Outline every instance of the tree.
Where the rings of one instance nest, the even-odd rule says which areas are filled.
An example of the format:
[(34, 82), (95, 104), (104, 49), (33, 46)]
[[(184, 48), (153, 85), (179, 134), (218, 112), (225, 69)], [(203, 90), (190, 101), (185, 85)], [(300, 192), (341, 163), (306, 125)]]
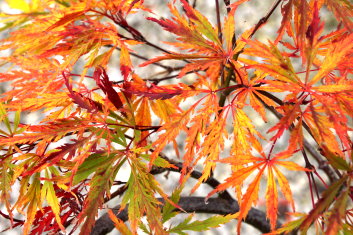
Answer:
[[(264, 232), (278, 233), (299, 231), (306, 233), (311, 226), (325, 234), (352, 233), (352, 191), (351, 184), (353, 168), (352, 136), (353, 98), (352, 70), (353, 66), (353, 5), (347, 0), (276, 0), (266, 14), (255, 25), (238, 33), (240, 22), (235, 22), (236, 13), (248, 6), (247, 0), (231, 1), (215, 0), (214, 25), (198, 7), (209, 1), (175, 0), (167, 3), (170, 15), (163, 19), (155, 12), (156, 2), (148, 4), (141, 0), (31, 0), (7, 0), (8, 7), (18, 10), (15, 14), (1, 13), (2, 30), (9, 33), (1, 42), (0, 50), (11, 54), (1, 58), (4, 73), (0, 73), (0, 81), (11, 87), (1, 95), (0, 117), (3, 127), (0, 131), (1, 160), (0, 169), (1, 217), (10, 221), (12, 227), (22, 226), (23, 234), (59, 233), (79, 230), (81, 234), (103, 234), (115, 227), (123, 234), (135, 234), (138, 230), (150, 234), (184, 234), (188, 231), (203, 231), (237, 219), (237, 233), (244, 221)], [(296, 177), (307, 177), (313, 207), (306, 213), (296, 211), (288, 177), (288, 171), (297, 171)], [(266, 42), (256, 37), (272, 16), (280, 8), (279, 27), (274, 35), (266, 35)], [(177, 185), (170, 194), (155, 176), (164, 172), (179, 172)], [(290, 218), (283, 224), (278, 220), (279, 190), (292, 210)], [(153, 42), (141, 32), (141, 28), (151, 24), (158, 27), (160, 38), (158, 42)], [(97, 220), (97, 212), (110, 200), (119, 196), (121, 202)], [(36, 123), (21, 122), (21, 115), (29, 112), (41, 112), (44, 116)], [(192, 195), (204, 183), (213, 189), (200, 198)], [(118, 55), (121, 80), (114, 78), (110, 71), (117, 65), (111, 63)], [(223, 166), (230, 166), (224, 182), (214, 178)], [(167, 223), (179, 213), (191, 213), (180, 223)], [(193, 213), (211, 213), (205, 221), (193, 220)], [(253, 208), (258, 200), (265, 200), (266, 212)], [(19, 196), (12, 202), (10, 192), (19, 184)], [(322, 16), (323, 11), (335, 18), (328, 33), (328, 18)], [(188, 196), (186, 188), (192, 179), (197, 180)], [(123, 182), (119, 175), (128, 168), (129, 177)], [(319, 181), (325, 186), (322, 193), (318, 190)], [(143, 54), (152, 49), (160, 55)], [(16, 211), (24, 215), (24, 219), (17, 218)], [(252, 120), (255, 112), (259, 120)], [(166, 151), (168, 146), (175, 150)]]

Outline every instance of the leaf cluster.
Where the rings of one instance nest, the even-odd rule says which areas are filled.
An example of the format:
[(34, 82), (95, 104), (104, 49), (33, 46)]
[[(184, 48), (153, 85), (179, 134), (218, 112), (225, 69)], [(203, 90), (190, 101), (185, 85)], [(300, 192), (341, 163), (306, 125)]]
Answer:
[[(89, 234), (94, 226), (98, 212), (111, 199), (120, 196), (119, 212), (126, 210), (130, 228), (109, 209), (108, 214), (117, 229), (123, 234), (135, 234), (139, 231), (149, 234), (185, 234), (189, 231), (204, 231), (238, 219), (237, 234), (241, 232), (241, 225), (258, 201), (264, 201), (270, 232), (276, 234), (300, 231), (304, 234), (312, 227), (326, 234), (352, 233), (352, 192), (351, 184), (353, 168), (352, 133), (353, 103), (353, 4), (346, 0), (277, 0), (265, 15), (252, 27), (244, 30), (236, 19), (236, 15), (250, 0), (215, 2), (216, 23), (212, 23), (198, 8), (199, 1), (174, 0), (166, 4), (170, 17), (160, 18), (152, 6), (141, 0), (31, 0), (6, 0), (6, 5), (20, 13), (0, 13), (1, 30), (9, 34), (0, 41), (0, 52), (10, 51), (10, 55), (0, 57), (0, 63), (4, 72), (0, 73), (0, 81), (12, 88), (0, 95), (0, 186), (1, 202), (5, 209), (0, 215), (10, 221), (12, 227), (23, 226), (23, 234), (53, 233), (80, 230), (80, 234)], [(190, 182), (194, 182), (190, 193), (197, 191), (202, 183), (213, 187), (204, 197), (205, 202), (216, 194), (225, 200), (236, 197), (239, 209), (228, 215), (214, 215), (203, 221), (193, 220), (193, 213), (184, 210), (178, 203)], [(296, 171), (296, 177), (306, 177), (312, 205), (308, 213), (295, 212), (299, 202), (293, 197), (289, 171)], [(175, 40), (154, 43), (139, 30), (146, 24), (155, 24), (163, 32), (174, 36)], [(179, 182), (171, 194), (154, 176), (165, 171), (179, 172)], [(281, 12), (277, 32), (266, 36), (266, 41), (256, 35), (279, 8)], [(282, 227), (278, 217), (282, 199), (292, 211)], [(30, 112), (40, 113), (42, 117), (37, 123), (27, 123), (21, 116)], [(335, 20), (335, 28), (328, 32), (326, 19), (321, 15), (328, 10)], [(212, 178), (224, 165), (230, 169), (222, 183)], [(154, 50), (162, 54), (150, 59), (137, 51), (140, 47)], [(147, 76), (139, 72), (139, 67), (152, 70), (157, 66), (164, 71), (155, 75)], [(178, 224), (169, 221), (181, 211), (191, 214)], [(114, 58), (119, 58), (119, 76), (112, 74)], [(19, 197), (12, 203), (11, 190), (19, 184)], [(141, 14), (147, 15), (136, 26), (131, 22)], [(168, 146), (173, 146), (176, 157), (167, 153)], [(181, 67), (171, 66), (175, 60), (181, 62)], [(16, 218), (16, 212), (21, 213), (26, 220)], [(319, 181), (324, 187), (323, 193), (318, 190)], [(122, 174), (127, 174), (126, 180), (121, 179)], [(259, 193), (263, 186), (266, 192)]]

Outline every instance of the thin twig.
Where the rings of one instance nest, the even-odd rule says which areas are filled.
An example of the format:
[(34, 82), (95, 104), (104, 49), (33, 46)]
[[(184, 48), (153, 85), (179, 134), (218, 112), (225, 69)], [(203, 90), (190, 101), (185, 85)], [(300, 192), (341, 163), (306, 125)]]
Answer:
[[(162, 153), (160, 153), (161, 157), (166, 160), (170, 163), (177, 167), (178, 168), (159, 168), (161, 167), (156, 168), (152, 168), (151, 174), (160, 174), (166, 171), (169, 171), (181, 173), (183, 166), (184, 165), (180, 162), (175, 161), (168, 158)], [(205, 181), (203, 183), (208, 185), (212, 187), (213, 189), (217, 188), (220, 184), (220, 182), (214, 178), (212, 177), (210, 177)], [(233, 199), (231, 195), (225, 190), (225, 191), (219, 193), (219, 197), (226, 200), (230, 200)], [(190, 176), (195, 179), (199, 179), (202, 175), (202, 173), (194, 170), (191, 174)]]
[(250, 36), (250, 39), (262, 25), (266, 23), (275, 10), (282, 0), (277, 0), (273, 5), (272, 7), (266, 15), (265, 17), (261, 18), (255, 26)]
[(222, 43), (222, 30), (220, 16), (220, 12), (219, 1), (217, 0), (215, 0), (216, 8), (217, 23), (218, 29), (218, 37), (220, 42)]
[[(157, 62), (153, 63), (153, 65), (161, 67), (165, 69), (169, 72), (170, 70), (170, 72), (176, 70), (173, 67), (167, 66)], [(140, 55), (133, 52), (129, 52), (129, 54), (135, 57), (145, 61), (149, 60), (148, 58)], [(110, 48), (114, 46), (112, 45), (106, 45), (103, 47), (107, 47)], [(121, 51), (121, 48), (117, 47), (115, 47), (115, 49)]]
[[(310, 152), (314, 159), (318, 162), (319, 166), (320, 169), (323, 170), (330, 180), (333, 183), (336, 179), (333, 172), (334, 172), (328, 164), (324, 165), (323, 162), (322, 157), (312, 148), (310, 143), (304, 138), (303, 143), (304, 141), (304, 147)], [(278, 112), (275, 108), (266, 104), (260, 97), (255, 94), (256, 98), (270, 111), (280, 120), (283, 116), (283, 115)], [(265, 91), (258, 90), (258, 92), (274, 101), (278, 104), (280, 105), (284, 105), (284, 102), (277, 97)], [(313, 136), (307, 124), (303, 121), (303, 125), (304, 127), (311, 136)]]

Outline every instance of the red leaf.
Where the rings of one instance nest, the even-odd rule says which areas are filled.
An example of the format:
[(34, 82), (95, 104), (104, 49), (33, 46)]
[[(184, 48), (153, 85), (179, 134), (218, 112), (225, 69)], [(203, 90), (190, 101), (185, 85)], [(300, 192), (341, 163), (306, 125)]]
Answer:
[(72, 86), (69, 82), (67, 77), (66, 77), (65, 73), (62, 73), (63, 76), (65, 80), (65, 84), (68, 89), (70, 93), (68, 95), (73, 101), (76, 104), (80, 107), (89, 110), (87, 111), (92, 113), (96, 112), (102, 109), (101, 104), (90, 99), (86, 97), (85, 97), (81, 94), (72, 90)]
[(123, 43), (121, 47), (120, 62), (120, 69), (125, 81), (126, 81), (128, 76), (132, 71), (131, 66), (132, 68), (132, 66), (129, 54), (127, 47), (126, 47)]
[(109, 80), (109, 79), (108, 75), (104, 69), (100, 67), (97, 67), (93, 75), (93, 77), (95, 80), (97, 84), (107, 96), (108, 98), (112, 103), (118, 110), (123, 107), (123, 104), (118, 93), (117, 93), (113, 87), (112, 81), (111, 83)]
[(75, 153), (76, 149), (86, 142), (87, 138), (85, 138), (78, 141), (74, 143), (70, 144), (66, 144), (62, 146), (57, 148), (60, 151), (53, 152), (43, 159), (33, 168), (29, 171), (26, 172), (21, 175), (23, 176), (31, 175), (37, 172), (38, 172), (47, 167), (53, 165), (64, 158), (69, 153), (69, 157), (65, 160), (72, 158)]
[(318, 11), (317, 0), (314, 4), (314, 9), (313, 18), (311, 23), (308, 27), (307, 31), (306, 32), (306, 36), (310, 41), (312, 45), (313, 43), (313, 42), (317, 41), (318, 34), (323, 30), (324, 25), (322, 22), (320, 25), (319, 9)]
[(164, 99), (169, 99), (177, 95), (180, 95), (189, 91), (189, 87), (186, 86), (182, 84), (178, 84), (181, 86), (174, 85), (170, 86), (157, 86), (153, 84), (150, 86), (152, 87), (131, 85), (125, 88), (125, 92), (139, 96), (148, 97), (148, 98), (153, 100), (157, 99), (166, 100)]

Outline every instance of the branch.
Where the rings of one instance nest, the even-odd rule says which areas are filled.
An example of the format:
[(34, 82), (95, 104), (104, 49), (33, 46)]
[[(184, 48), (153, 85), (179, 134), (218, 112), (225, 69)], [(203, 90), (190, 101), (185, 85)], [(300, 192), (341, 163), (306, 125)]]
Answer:
[[(168, 66), (166, 66), (160, 63), (156, 62), (151, 64), (153, 64), (153, 65), (161, 67), (165, 69), (169, 72), (171, 72), (175, 70), (175, 68)], [(133, 52), (129, 52), (129, 54), (135, 57), (145, 61), (149, 60), (148, 58), (141, 55), (137, 54)], [(104, 47), (110, 48), (114, 46), (112, 45), (105, 45)], [(116, 50), (121, 51), (121, 48), (117, 47), (115, 47)]]
[(256, 32), (262, 25), (266, 23), (275, 10), (282, 0), (277, 0), (273, 5), (269, 12), (267, 13), (265, 17), (261, 18), (255, 26), (250, 36), (251, 39), (253, 36)]
[(220, 12), (219, 1), (217, 0), (215, 0), (216, 8), (217, 23), (218, 29), (218, 37), (220, 42), (222, 42), (222, 29), (220, 17)]
[[(319, 169), (323, 170), (328, 177), (330, 181), (330, 182), (334, 182), (338, 179), (337, 178), (334, 171), (322, 158), (318, 153), (306, 139), (305, 137), (304, 140), (304, 147), (312, 156), (317, 162), (319, 166)], [(282, 114), (279, 113), (276, 109), (271, 106), (267, 105), (260, 97), (255, 94), (255, 95), (259, 101), (263, 103), (267, 109), (273, 113), (279, 120), (282, 118)], [(265, 91), (257, 91), (260, 93), (276, 102), (277, 104), (281, 105), (285, 104), (280, 99), (273, 95)], [(310, 135), (314, 138), (308, 125), (303, 120), (303, 125), (304, 127)]]
[[(183, 164), (180, 162), (178, 162), (168, 159), (164, 154), (160, 153), (161, 157), (166, 160), (170, 163), (177, 167), (178, 168), (164, 168), (158, 167), (152, 168), (152, 170), (150, 173), (154, 175), (156, 174), (160, 174), (166, 171), (169, 171), (176, 172), (180, 173), (183, 167)], [(212, 187), (213, 189), (217, 188), (220, 184), (218, 180), (212, 177), (210, 177), (205, 181), (203, 183), (208, 185)], [(218, 193), (219, 197), (226, 200), (233, 200), (232, 196), (226, 190), (222, 192), (220, 192)], [(202, 173), (198, 171), (194, 170), (195, 171), (192, 171), (190, 176), (195, 179), (199, 179), (202, 175)]]
[[(219, 193), (219, 198), (209, 198), (206, 204), (205, 201), (205, 197), (181, 197), (178, 204), (186, 213), (201, 213), (225, 215), (237, 213), (239, 210), (238, 202), (232, 198), (230, 194), (226, 191)], [(265, 213), (255, 208), (251, 208), (244, 222), (253, 226), (264, 233), (270, 232), (270, 226)], [(109, 217), (107, 213), (104, 213), (96, 222), (92, 230), (91, 235), (101, 235), (106, 234), (113, 230), (114, 224)], [(169, 169), (157, 167), (152, 169), (151, 174), (160, 174), (166, 171), (180, 172), (182, 168), (182, 163), (173, 161), (162, 155), (161, 157), (168, 161), (178, 168), (171, 168)], [(120, 206), (116, 206), (113, 210), (114, 214), (120, 219), (125, 222), (128, 221), (128, 211), (127, 207), (119, 213)], [(204, 182), (213, 188), (216, 188), (220, 183), (215, 178), (211, 177)], [(202, 173), (193, 170), (190, 177), (197, 179), (201, 177)], [(158, 200), (164, 203), (164, 198), (158, 198)], [(278, 221), (277, 226), (278, 227), (282, 226)], [(291, 233), (296, 235), (296, 232)]]
[[(178, 205), (182, 208), (188, 213), (200, 213), (215, 214), (224, 215), (237, 213), (239, 210), (239, 206), (236, 200), (226, 200), (219, 198), (212, 198), (208, 199), (208, 203), (206, 205), (204, 197), (181, 197), (178, 203)], [(259, 230), (263, 233), (270, 232), (270, 225), (266, 218), (266, 214), (258, 209), (251, 208), (244, 222), (253, 226)], [(91, 235), (101, 235), (106, 234), (113, 230), (114, 224), (109, 217), (107, 213), (104, 213), (96, 222), (92, 230)], [(120, 206), (118, 206), (113, 209), (114, 214), (125, 223), (128, 219), (127, 207), (119, 213)], [(164, 199), (158, 197), (158, 200), (164, 203)], [(278, 222), (277, 227), (279, 227), (282, 225)]]

